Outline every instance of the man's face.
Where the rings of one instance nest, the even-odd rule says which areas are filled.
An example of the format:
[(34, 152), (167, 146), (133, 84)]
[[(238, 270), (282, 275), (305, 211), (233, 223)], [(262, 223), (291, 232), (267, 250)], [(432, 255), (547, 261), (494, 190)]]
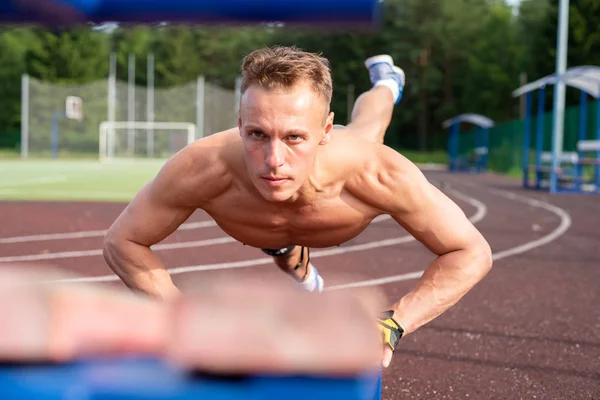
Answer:
[(241, 98), (238, 124), (246, 155), (246, 162), (250, 178), (257, 189), (266, 200), (276, 202), (287, 201), (293, 197), (311, 173), (319, 147), (327, 143), (333, 125), (333, 113), (327, 114), (328, 106), (325, 101), (306, 84), (299, 84), (287, 90), (268, 90), (256, 85), (250, 86)]

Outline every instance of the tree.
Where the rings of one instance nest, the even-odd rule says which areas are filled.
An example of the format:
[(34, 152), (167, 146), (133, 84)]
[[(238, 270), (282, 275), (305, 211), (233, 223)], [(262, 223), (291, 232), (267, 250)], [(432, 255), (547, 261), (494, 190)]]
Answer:
[(38, 49), (41, 45), (37, 38), (29, 29), (23, 28), (11, 28), (0, 31), (0, 96), (3, 100), (3, 107), (0, 108), (0, 132), (18, 128), (20, 123), (21, 107), (21, 77), (26, 71), (26, 64), (25, 59), (28, 49)]
[(31, 76), (45, 81), (69, 83), (74, 82), (80, 83), (106, 78), (108, 70), (109, 38), (105, 33), (93, 30), (86, 26), (82, 26), (67, 30), (56, 31), (35, 27), (31, 32), (40, 44), (27, 49), (26, 56), (26, 69)]

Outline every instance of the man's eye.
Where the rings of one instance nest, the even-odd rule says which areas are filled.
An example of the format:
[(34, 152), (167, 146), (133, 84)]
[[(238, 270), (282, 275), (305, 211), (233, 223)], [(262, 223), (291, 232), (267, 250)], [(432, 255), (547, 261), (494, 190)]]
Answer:
[(302, 137), (299, 135), (289, 135), (288, 138), (290, 141), (296, 142), (302, 140)]
[(251, 131), (249, 134), (249, 136), (257, 138), (263, 138), (264, 136), (264, 134), (262, 132), (258, 131)]

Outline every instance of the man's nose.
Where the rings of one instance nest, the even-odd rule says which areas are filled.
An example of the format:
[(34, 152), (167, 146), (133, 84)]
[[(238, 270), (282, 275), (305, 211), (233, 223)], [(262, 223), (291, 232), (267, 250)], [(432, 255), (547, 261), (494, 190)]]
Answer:
[(268, 147), (266, 158), (266, 163), (269, 167), (274, 169), (283, 165), (284, 161), (284, 154), (285, 148), (277, 141), (272, 141)]

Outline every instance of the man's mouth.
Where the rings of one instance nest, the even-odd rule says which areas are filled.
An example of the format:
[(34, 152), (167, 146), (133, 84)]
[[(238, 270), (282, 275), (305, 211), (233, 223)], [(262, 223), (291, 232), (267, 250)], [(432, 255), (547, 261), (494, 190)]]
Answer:
[(261, 178), (270, 186), (279, 186), (286, 182), (289, 179), (284, 177), (263, 176), (262, 176)]

